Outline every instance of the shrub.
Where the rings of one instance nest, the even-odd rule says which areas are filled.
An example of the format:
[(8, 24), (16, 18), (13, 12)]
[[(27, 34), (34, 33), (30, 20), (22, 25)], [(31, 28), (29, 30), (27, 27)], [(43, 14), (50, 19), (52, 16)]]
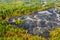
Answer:
[(19, 19), (20, 20), (16, 20), (15, 23), (18, 24), (23, 24), (25, 22), (23, 20)]
[(60, 40), (60, 28), (58, 28), (52, 31), (50, 31), (50, 37), (51, 35), (50, 40)]

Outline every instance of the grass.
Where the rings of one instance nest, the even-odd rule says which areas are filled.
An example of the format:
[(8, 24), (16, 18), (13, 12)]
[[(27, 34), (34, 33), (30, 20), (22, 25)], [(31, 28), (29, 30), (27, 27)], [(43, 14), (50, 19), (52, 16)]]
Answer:
[(60, 28), (55, 29), (57, 30), (50, 31), (51, 38), (49, 39), (52, 40), (60, 40)]
[(13, 26), (9, 25), (11, 24), (6, 24), (8, 23), (4, 20), (0, 22), (0, 40), (44, 40), (46, 38), (42, 38), (37, 36), (33, 36), (33, 35), (28, 33), (28, 30), (24, 30), (24, 29)]
[(44, 3), (37, 2), (39, 3), (33, 2), (22, 2), (18, 1), (20, 2), (15, 2), (5, 3), (7, 2), (0, 3), (0, 16), (2, 19), (6, 19), (10, 17), (19, 16), (31, 14), (39, 11), (45, 10), (49, 8), (60, 6), (60, 5), (52, 3), (47, 4), (44, 6), (41, 5)]
[[(49, 31), (50, 33), (50, 38), (46, 39), (40, 36), (41, 37), (37, 36), (33, 36), (33, 35), (28, 33), (28, 30), (25, 30), (21, 28), (19, 28), (15, 26), (11, 26), (11, 25), (7, 23), (7, 21), (10, 17), (19, 16), (31, 14), (36, 12), (44, 10), (55, 7), (60, 6), (60, 4), (58, 3), (49, 3), (44, 6), (41, 5), (45, 3), (43, 3), (37, 2), (39, 3), (33, 2), (24, 2), (18, 1), (20, 2), (13, 2), (5, 3), (7, 2), (0, 3), (0, 40), (60, 40), (60, 28), (55, 29), (57, 30)], [(16, 24), (22, 24), (23, 22), (23, 20), (18, 20), (17, 19)]]
[(9, 23), (8, 25), (6, 20), (2, 20), (1, 22), (0, 20), (0, 40), (60, 40), (60, 28), (58, 28), (52, 31), (48, 31), (50, 32), (50, 38), (46, 39), (46, 38), (39, 36), (41, 37), (37, 36), (33, 36), (33, 35), (28, 33), (28, 30), (25, 30), (21, 28), (15, 27), (17, 26), (11, 26)]

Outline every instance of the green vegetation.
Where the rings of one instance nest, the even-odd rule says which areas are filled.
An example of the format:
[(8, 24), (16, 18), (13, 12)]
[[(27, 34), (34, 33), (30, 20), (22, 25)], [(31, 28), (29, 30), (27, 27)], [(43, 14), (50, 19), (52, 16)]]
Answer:
[[(10, 2), (8, 3), (4, 2), (0, 3), (0, 17), (3, 19), (7, 19), (10, 17), (16, 16), (20, 16), (30, 14), (40, 11), (45, 10), (49, 8), (56, 7), (56, 6), (60, 6), (57, 2), (56, 4), (54, 3), (49, 3), (44, 6), (43, 7), (44, 3), (42, 2), (37, 2), (39, 3), (35, 2), (24, 2), (21, 1), (17, 2)], [(7, 18), (7, 17), (8, 17), (8, 18)]]
[(33, 36), (33, 35), (28, 33), (28, 30), (26, 30), (13, 26), (12, 27), (9, 23), (8, 25), (6, 20), (2, 20), (1, 22), (0, 20), (0, 40), (60, 40), (60, 28), (58, 28), (52, 31), (50, 31), (50, 38), (46, 39), (42, 37), (37, 36)]
[(16, 20), (15, 23), (18, 24), (23, 24), (25, 22), (23, 20), (19, 19), (20, 20)]
[[(45, 39), (37, 36), (34, 36), (30, 34), (29, 35), (27, 30), (24, 30), (20, 28), (13, 26), (12, 27), (9, 23), (8, 25), (7, 22), (4, 20), (0, 22), (0, 40), (43, 40)], [(5, 24), (5, 23), (6, 23), (7, 24)]]
[[(50, 36), (51, 34), (50, 38), (46, 39), (42, 37), (34, 36), (33, 35), (28, 33), (28, 30), (24, 30), (24, 29), (13, 26), (11, 26), (11, 25), (7, 23), (7, 21), (10, 17), (19, 16), (31, 14), (39, 11), (46, 10), (46, 9), (55, 7), (60, 6), (60, 3), (56, 2), (56, 4), (54, 1), (54, 4), (52, 0), (50, 4), (50, 2), (46, 2), (48, 3), (44, 6), (43, 5), (44, 3), (39, 0), (37, 1), (35, 0), (35, 3), (34, 0), (31, 0), (31, 2), (26, 2), (27, 0), (22, 2), (22, 0), (21, 1), (17, 1), (13, 0), (14, 1), (10, 0), (12, 1), (8, 0), (3, 1), (5, 0), (0, 0), (0, 40), (60, 40), (60, 28), (56, 29), (57, 30), (50, 31)], [(16, 20), (15, 23), (17, 24), (21, 24), (25, 21), (21, 20)], [(5, 3), (5, 1), (6, 1), (6, 2)]]
[(50, 31), (50, 36), (51, 34), (50, 40), (60, 40), (60, 28), (58, 28), (52, 31)]

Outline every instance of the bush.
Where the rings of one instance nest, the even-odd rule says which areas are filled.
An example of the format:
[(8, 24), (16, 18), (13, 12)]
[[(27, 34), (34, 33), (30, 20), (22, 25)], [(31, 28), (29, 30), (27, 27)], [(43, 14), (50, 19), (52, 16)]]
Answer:
[(19, 19), (20, 20), (16, 20), (15, 23), (18, 24), (23, 24), (25, 22), (23, 20)]
[(51, 35), (50, 40), (60, 40), (60, 28), (58, 28), (52, 31), (50, 31), (50, 37)]
[[(30, 4), (26, 4), (26, 2), (22, 2), (22, 4), (18, 3), (20, 4), (18, 4), (14, 2), (10, 3), (11, 2), (7, 3), (0, 3), (0, 18), (1, 16), (3, 20), (4, 19), (7, 17), (20, 16), (18, 15), (25, 14), (31, 14), (38, 11), (45, 10), (49, 8), (57, 6), (55, 3), (54, 6), (51, 6), (52, 3), (48, 4), (47, 4), (44, 6), (43, 7), (41, 3), (31, 2), (28, 3)], [(60, 6), (59, 4), (58, 6)]]

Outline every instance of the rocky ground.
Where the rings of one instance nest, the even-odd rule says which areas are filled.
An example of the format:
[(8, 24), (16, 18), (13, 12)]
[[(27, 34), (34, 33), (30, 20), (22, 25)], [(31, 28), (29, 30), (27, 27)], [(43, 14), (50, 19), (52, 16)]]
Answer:
[[(41, 36), (45, 37), (46, 38), (50, 37), (48, 30), (53, 30), (59, 26), (60, 26), (60, 17), (59, 10), (58, 12), (59, 7), (57, 8), (53, 8), (43, 11), (38, 12), (30, 15), (26, 15), (19, 17), (14, 17), (9, 19), (8, 22), (9, 23), (12, 25), (15, 25), (24, 29), (27, 29), (29, 32), (30, 33), (34, 35)], [(13, 20), (19, 20), (20, 19), (24, 20), (24, 23), (22, 24), (15, 24), (15, 21)]]

